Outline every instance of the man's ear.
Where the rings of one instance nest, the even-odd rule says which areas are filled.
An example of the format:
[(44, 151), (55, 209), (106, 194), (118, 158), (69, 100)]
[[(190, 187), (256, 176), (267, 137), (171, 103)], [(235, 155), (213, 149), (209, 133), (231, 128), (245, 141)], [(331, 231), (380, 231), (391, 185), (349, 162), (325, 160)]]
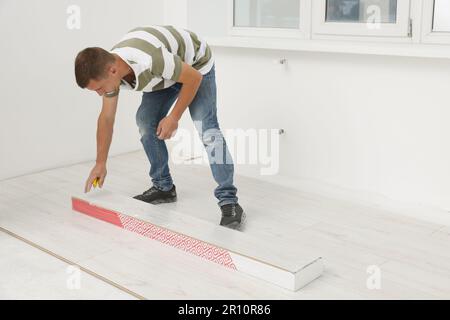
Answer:
[(116, 75), (118, 71), (117, 67), (114, 65), (110, 65), (108, 69), (108, 73), (111, 75)]

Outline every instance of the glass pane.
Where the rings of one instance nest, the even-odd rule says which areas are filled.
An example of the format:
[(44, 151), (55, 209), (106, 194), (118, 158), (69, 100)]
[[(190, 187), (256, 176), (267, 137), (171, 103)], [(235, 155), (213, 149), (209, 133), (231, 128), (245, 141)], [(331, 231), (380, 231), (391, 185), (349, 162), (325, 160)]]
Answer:
[(435, 0), (434, 7), (433, 27), (433, 31), (435, 31), (450, 32), (450, 1), (448, 0)]
[(299, 28), (299, 22), (300, 0), (234, 0), (234, 26), (241, 27), (256, 27), (279, 28)]
[(327, 0), (326, 9), (326, 22), (340, 22), (365, 23), (369, 22), (386, 23), (396, 23), (397, 17), (397, 0)]

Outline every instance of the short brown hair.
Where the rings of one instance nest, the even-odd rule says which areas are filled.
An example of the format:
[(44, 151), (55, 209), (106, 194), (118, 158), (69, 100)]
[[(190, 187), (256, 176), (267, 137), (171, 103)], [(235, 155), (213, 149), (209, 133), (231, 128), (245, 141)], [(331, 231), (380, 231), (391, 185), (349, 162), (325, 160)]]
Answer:
[(107, 51), (99, 47), (88, 47), (78, 53), (75, 60), (75, 75), (77, 84), (82, 88), (86, 87), (91, 79), (97, 80), (104, 77), (106, 69), (109, 64), (114, 63), (115, 59), (114, 55)]

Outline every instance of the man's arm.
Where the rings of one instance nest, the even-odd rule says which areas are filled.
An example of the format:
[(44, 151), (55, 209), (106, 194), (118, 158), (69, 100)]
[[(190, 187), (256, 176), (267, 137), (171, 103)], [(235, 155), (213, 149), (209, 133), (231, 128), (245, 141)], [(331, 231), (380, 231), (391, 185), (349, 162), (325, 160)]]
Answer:
[(96, 163), (106, 163), (110, 146), (112, 139), (113, 129), (117, 107), (118, 99), (118, 95), (110, 98), (106, 97), (103, 97), (102, 109), (98, 118), (97, 125), (97, 156)]
[(110, 146), (111, 144), (118, 99), (118, 95), (114, 97), (103, 97), (102, 109), (98, 118), (97, 125), (97, 153), (96, 164), (92, 170), (85, 184), (85, 192), (89, 192), (95, 179), (99, 179), (98, 183), (99, 187), (102, 187), (106, 176), (106, 163)]
[(203, 76), (200, 72), (191, 66), (183, 62), (180, 76), (178, 82), (182, 83), (182, 87), (177, 101), (171, 113), (178, 121), (187, 107), (193, 100), (200, 86)]
[(178, 82), (182, 83), (182, 87), (176, 103), (170, 114), (166, 117), (162, 119), (157, 128), (157, 136), (161, 139), (169, 139), (178, 126), (178, 122), (186, 109), (195, 97), (202, 81), (203, 75), (197, 70), (191, 66), (183, 62)]

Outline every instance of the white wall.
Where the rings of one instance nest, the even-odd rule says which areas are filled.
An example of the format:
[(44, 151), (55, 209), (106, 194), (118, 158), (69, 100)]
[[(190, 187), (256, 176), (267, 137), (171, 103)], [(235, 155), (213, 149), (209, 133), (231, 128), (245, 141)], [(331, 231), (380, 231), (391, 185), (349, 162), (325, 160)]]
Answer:
[[(413, 58), (348, 54), (295, 52), (271, 50), (214, 47), (213, 52), (216, 58), (216, 75), (218, 83), (219, 116), (223, 127), (262, 128), (285, 128), (286, 134), (280, 138), (280, 176), (301, 178), (305, 186), (325, 191), (330, 185), (336, 190), (347, 190), (347, 197), (356, 194), (371, 200), (381, 197), (414, 207), (436, 208), (443, 219), (450, 217), (450, 127), (447, 122), (450, 117), (448, 86), (450, 82), (450, 61), (442, 59)], [(226, 36), (224, 12), (227, 0), (215, 1), (213, 11), (211, 1), (191, 0), (188, 10), (188, 27), (201, 34), (211, 36)], [(415, 214), (422, 218), (433, 220), (431, 210), (424, 209)], [(287, 68), (272, 63), (275, 58), (285, 57), (289, 60)], [(238, 171), (245, 174), (258, 175), (257, 171), (242, 167)]]
[[(0, 130), (0, 179), (63, 165), (95, 159), (96, 153), (96, 120), (101, 107), (101, 98), (94, 93), (81, 89), (76, 85), (73, 68), (74, 58), (79, 51), (88, 46), (100, 46), (108, 49), (129, 29), (142, 24), (163, 24), (163, 2), (154, 0), (109, 1), (105, 0), (51, 0), (47, 1), (29, 0), (25, 1), (3, 0), (0, 3), (0, 36), (1, 68), (0, 83), (1, 87)], [(111, 148), (111, 155), (138, 149), (141, 145), (135, 121), (135, 112), (140, 102), (140, 95), (124, 92), (120, 98), (113, 142)], [(81, 30), (70, 30), (65, 26), (68, 16), (66, 12), (68, 5), (78, 5), (81, 10)], [(139, 10), (129, 10), (134, 7)]]

